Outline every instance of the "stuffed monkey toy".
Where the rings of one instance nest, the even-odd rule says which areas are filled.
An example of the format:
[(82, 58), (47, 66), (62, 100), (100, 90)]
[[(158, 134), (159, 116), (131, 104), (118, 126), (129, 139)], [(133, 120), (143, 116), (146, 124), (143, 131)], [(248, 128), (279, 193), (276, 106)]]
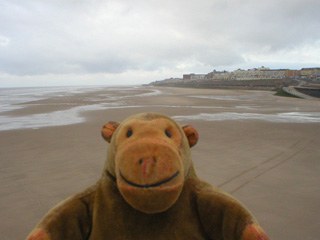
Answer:
[(109, 144), (106, 163), (101, 177), (95, 185), (57, 205), (41, 220), (27, 238), (27, 240), (73, 240), (88, 239), (92, 240), (137, 239), (141, 240), (148, 239), (179, 239), (246, 240), (265, 240), (269, 239), (250, 212), (238, 201), (228, 194), (199, 179), (195, 172), (190, 154), (190, 148), (198, 142), (198, 132), (191, 126), (181, 126), (172, 119), (164, 115), (155, 113), (143, 113), (129, 117), (121, 123), (115, 122), (107, 122), (102, 129), (102, 136)]

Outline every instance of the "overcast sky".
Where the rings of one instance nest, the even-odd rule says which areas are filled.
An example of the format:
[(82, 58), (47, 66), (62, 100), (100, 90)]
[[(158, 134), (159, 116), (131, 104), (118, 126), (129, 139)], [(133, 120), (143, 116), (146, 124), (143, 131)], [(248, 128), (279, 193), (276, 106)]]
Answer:
[(213, 70), (234, 70), (238, 68), (246, 69), (262, 66), (274, 68), (282, 68), (299, 69), (303, 67), (320, 67), (320, 0), (165, 0), (37, 0), (0, 0), (0, 87), (23, 86), (139, 84), (172, 77), (181, 77), (185, 73), (207, 73)]

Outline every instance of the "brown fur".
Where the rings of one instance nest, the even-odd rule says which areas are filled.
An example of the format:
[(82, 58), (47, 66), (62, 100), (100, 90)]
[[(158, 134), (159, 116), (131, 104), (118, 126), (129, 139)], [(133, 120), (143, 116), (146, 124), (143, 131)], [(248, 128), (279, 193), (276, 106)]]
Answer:
[[(196, 176), (190, 156), (190, 147), (196, 144), (198, 137), (196, 130), (191, 126), (181, 127), (174, 121), (163, 115), (151, 113), (136, 115), (127, 119), (119, 125), (115, 123), (107, 123), (102, 130), (102, 134), (105, 140), (110, 142), (106, 164), (102, 175), (97, 184), (77, 195), (63, 202), (49, 212), (40, 222), (27, 239), (32, 240), (85, 239), (183, 239), (237, 239), (241, 240), (268, 239), (263, 231), (249, 211), (240, 203), (232, 197), (202, 181)], [(154, 187), (138, 187), (151, 185), (164, 179), (168, 181)], [(179, 173), (171, 178), (172, 173)], [(132, 186), (131, 182), (139, 186)], [(122, 171), (126, 177), (121, 175)]]

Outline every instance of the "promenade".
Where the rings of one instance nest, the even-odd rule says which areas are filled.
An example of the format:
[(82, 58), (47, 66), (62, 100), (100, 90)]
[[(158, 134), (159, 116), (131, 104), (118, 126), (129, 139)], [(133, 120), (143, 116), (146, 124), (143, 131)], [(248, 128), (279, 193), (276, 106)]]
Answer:
[[(320, 101), (320, 98), (318, 97), (314, 97), (307, 94), (302, 93), (302, 92), (297, 90), (295, 87), (296, 86), (290, 86), (286, 87), (283, 87), (282, 90), (294, 96), (305, 99), (313, 100), (318, 101), (316, 100)], [(307, 89), (311, 89), (309, 88), (304, 88)]]

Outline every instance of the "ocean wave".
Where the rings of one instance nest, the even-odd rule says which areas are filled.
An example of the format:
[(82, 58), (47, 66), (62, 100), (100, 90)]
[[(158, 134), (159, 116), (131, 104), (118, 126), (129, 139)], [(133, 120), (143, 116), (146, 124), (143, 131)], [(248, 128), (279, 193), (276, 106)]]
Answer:
[(110, 106), (107, 104), (95, 104), (93, 105), (88, 105), (75, 107), (67, 110), (56, 111), (48, 113), (36, 114), (29, 115), (25, 116), (14, 117), (8, 116), (0, 116), (0, 131), (8, 130), (21, 129), (36, 129), (44, 127), (62, 126), (75, 124), (80, 123), (85, 121), (87, 119), (81, 114), (85, 112), (90, 111), (109, 109), (134, 108), (140, 107), (142, 106)]
[(206, 113), (202, 113), (195, 115), (177, 116), (173, 116), (174, 119), (178, 121), (189, 120), (217, 121), (234, 120), (258, 120), (271, 122), (288, 123), (316, 123), (320, 122), (320, 112), (288, 112), (272, 114), (248, 113), (223, 112), (225, 113), (211, 113), (213, 114)]

